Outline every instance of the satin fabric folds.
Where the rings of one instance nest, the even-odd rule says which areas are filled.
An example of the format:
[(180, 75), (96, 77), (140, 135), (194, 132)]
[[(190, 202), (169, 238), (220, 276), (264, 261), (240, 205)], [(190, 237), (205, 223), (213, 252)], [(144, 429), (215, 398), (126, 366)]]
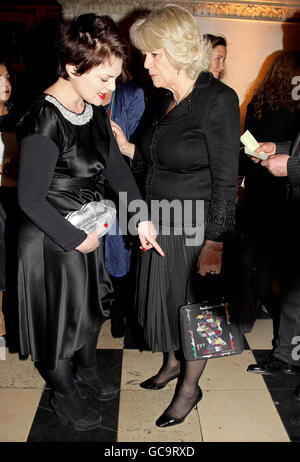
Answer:
[[(19, 235), (19, 269), (18, 282), (21, 350), (23, 354), (31, 354), (32, 361), (41, 361), (51, 369), (55, 367), (56, 360), (72, 357), (75, 351), (81, 348), (87, 340), (88, 335), (97, 330), (103, 319), (109, 315), (109, 311), (105, 307), (112, 296), (113, 291), (110, 279), (104, 266), (103, 243), (101, 239), (98, 249), (88, 254), (84, 254), (74, 250), (66, 252), (24, 216), (21, 225)], [(72, 208), (75, 208), (74, 200), (78, 203), (78, 208), (90, 200), (102, 200), (102, 193), (72, 186)], [(52, 203), (58, 200), (60, 210), (70, 207), (69, 188), (64, 191), (56, 185), (59, 191), (49, 190), (49, 197)]]
[[(91, 253), (82, 253), (74, 249), (86, 238), (84, 233), (71, 225), (64, 217), (69, 213), (79, 209), (88, 202), (102, 200), (104, 196), (104, 177), (105, 169), (113, 155), (111, 145), (110, 127), (102, 108), (88, 107), (90, 118), (82, 120), (82, 116), (71, 113), (57, 102), (47, 100), (48, 96), (43, 94), (34, 103), (18, 124), (17, 131), (21, 145), (19, 191), (19, 202), (23, 211), (19, 232), (18, 247), (19, 260), (18, 277), (19, 315), (21, 354), (30, 355), (33, 361), (40, 362), (48, 369), (55, 369), (58, 359), (70, 358), (84, 345), (91, 335), (98, 330), (104, 319), (109, 313), (109, 302), (113, 297), (112, 283), (104, 266), (103, 245), (101, 237), (99, 247)], [(45, 176), (49, 169), (55, 152), (58, 156), (53, 161), (54, 171)], [(39, 181), (39, 173), (44, 179)]]

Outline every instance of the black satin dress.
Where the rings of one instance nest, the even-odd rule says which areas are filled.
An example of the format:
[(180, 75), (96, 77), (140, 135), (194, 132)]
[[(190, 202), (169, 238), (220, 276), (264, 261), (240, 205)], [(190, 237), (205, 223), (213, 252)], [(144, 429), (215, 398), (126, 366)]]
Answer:
[(69, 223), (64, 217), (71, 211), (78, 210), (85, 203), (103, 199), (103, 182), (105, 177), (117, 193), (125, 190), (128, 194), (128, 201), (142, 198), (128, 167), (119, 152), (103, 109), (87, 104), (83, 113), (79, 115), (70, 112), (51, 96), (45, 94), (38, 98), (19, 123), (17, 133), (21, 143), (21, 155), (19, 185), (19, 203), (24, 213), (19, 234), (19, 275), (18, 280), (20, 327), (21, 353), (32, 356), (32, 361), (41, 361), (50, 369), (55, 368), (57, 359), (69, 358), (84, 345), (91, 334), (95, 333), (108, 313), (103, 302), (112, 298), (112, 285), (104, 266), (102, 241), (95, 251), (85, 254), (74, 249), (85, 240), (86, 234)]

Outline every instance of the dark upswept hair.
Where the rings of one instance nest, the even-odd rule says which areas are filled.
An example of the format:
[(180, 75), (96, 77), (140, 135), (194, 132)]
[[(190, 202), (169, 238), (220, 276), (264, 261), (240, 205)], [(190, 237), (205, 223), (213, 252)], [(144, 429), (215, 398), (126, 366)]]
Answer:
[(61, 27), (57, 49), (58, 61), (57, 72), (58, 76), (68, 80), (69, 77), (66, 68), (67, 63), (76, 66), (76, 75), (81, 75), (93, 68), (101, 64), (113, 55), (124, 60), (127, 56), (127, 48), (122, 34), (117, 26), (109, 16), (100, 16), (94, 13), (81, 15), (68, 24)]
[(227, 42), (224, 36), (216, 36), (212, 34), (204, 34), (203, 37), (205, 41), (210, 43), (212, 47), (213, 48), (214, 48), (220, 45), (224, 46), (226, 49), (227, 45)]
[(281, 106), (292, 112), (300, 108), (299, 102), (294, 100), (292, 97), (292, 91), (294, 87), (292, 83), (293, 77), (300, 75), (300, 51), (282, 51), (277, 55), (268, 69), (266, 74), (255, 91), (252, 100), (254, 108), (254, 115), (260, 120), (262, 113), (262, 106), (265, 105), (273, 110), (278, 110)]

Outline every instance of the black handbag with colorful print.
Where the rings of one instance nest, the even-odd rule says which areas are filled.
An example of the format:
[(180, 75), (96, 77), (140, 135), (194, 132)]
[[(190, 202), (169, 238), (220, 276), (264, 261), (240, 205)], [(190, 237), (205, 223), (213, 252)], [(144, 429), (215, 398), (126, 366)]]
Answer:
[[(243, 336), (237, 324), (232, 317), (232, 311), (230, 302), (222, 295), (222, 277), (218, 275), (208, 275), (204, 277), (199, 275), (190, 279), (187, 288), (187, 304), (180, 307), (179, 311), (181, 332), (182, 346), (185, 359), (190, 360), (207, 359), (234, 355), (242, 353), (244, 346)], [(197, 302), (192, 303), (191, 300), (195, 299), (195, 293), (197, 298)]]

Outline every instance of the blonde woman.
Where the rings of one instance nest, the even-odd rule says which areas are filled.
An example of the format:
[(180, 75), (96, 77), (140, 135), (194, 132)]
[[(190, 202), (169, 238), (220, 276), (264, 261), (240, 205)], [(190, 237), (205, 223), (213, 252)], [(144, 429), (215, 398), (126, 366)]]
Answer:
[[(157, 254), (150, 249), (141, 253), (136, 298), (140, 324), (144, 327), (145, 337), (153, 352), (163, 352), (165, 357), (162, 367), (155, 375), (141, 384), (143, 388), (156, 390), (164, 388), (170, 380), (179, 379), (175, 394), (170, 405), (155, 423), (160, 427), (179, 424), (200, 400), (203, 393), (197, 384), (206, 364), (206, 360), (182, 361), (180, 335), (178, 319), (178, 308), (186, 302), (186, 291), (187, 283), (193, 271), (197, 271), (203, 276), (209, 273), (220, 274), (222, 263), (223, 242), (227, 234), (233, 231), (240, 134), (238, 97), (233, 90), (218, 80), (208, 70), (212, 48), (206, 43), (193, 16), (183, 8), (170, 5), (154, 11), (145, 19), (140, 19), (131, 27), (131, 38), (134, 44), (145, 56), (144, 66), (148, 71), (155, 87), (161, 89), (146, 113), (142, 139), (135, 145), (128, 142), (119, 126), (112, 121), (113, 130), (122, 153), (133, 159), (133, 169), (146, 169), (146, 201), (154, 207), (156, 201), (179, 201), (183, 208), (169, 220), (153, 220), (159, 232), (158, 241), (166, 253), (166, 258), (159, 261)], [(205, 217), (197, 221), (196, 205), (204, 204)], [(204, 239), (195, 239), (193, 243), (188, 238), (192, 233), (199, 238), (205, 222)], [(191, 205), (190, 214), (186, 213), (185, 204)]]

